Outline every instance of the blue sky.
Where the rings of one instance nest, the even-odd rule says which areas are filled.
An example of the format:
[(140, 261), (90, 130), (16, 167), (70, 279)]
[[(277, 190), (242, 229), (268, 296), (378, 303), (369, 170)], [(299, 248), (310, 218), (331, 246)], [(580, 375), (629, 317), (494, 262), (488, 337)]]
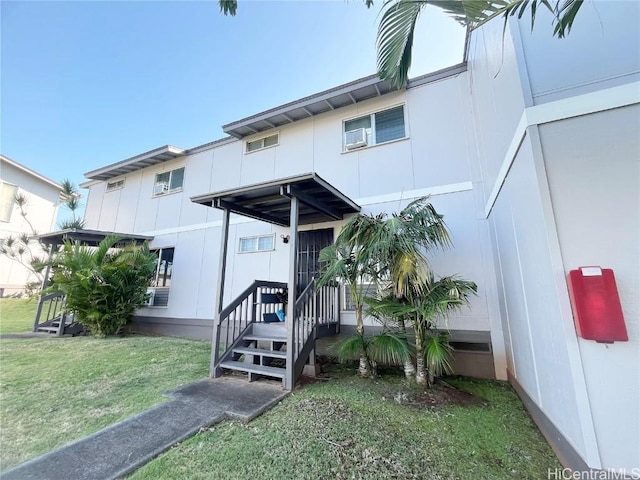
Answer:
[[(240, 1), (237, 17), (226, 17), (219, 13), (217, 0), (197, 2), (178, 1), (88, 1), (63, 2), (1, 1), (1, 111), (0, 148), (3, 154), (59, 182), (66, 177), (79, 184), (86, 172), (169, 143), (186, 149), (223, 137), (221, 125), (375, 72), (375, 40), (381, 0), (369, 11), (362, 1)], [(437, 9), (428, 7), (420, 20), (411, 75), (415, 76), (461, 62), (465, 31)]]

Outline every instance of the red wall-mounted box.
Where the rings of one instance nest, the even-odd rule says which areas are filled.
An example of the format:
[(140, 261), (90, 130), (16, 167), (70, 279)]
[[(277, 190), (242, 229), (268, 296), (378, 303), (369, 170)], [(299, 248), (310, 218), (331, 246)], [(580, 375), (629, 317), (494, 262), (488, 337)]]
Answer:
[(603, 269), (599, 267), (579, 267), (579, 269), (570, 271), (568, 277), (568, 284), (574, 319), (577, 334), (584, 339), (591, 340), (601, 343), (612, 343), (616, 341), (629, 341), (613, 271), (609, 269)]

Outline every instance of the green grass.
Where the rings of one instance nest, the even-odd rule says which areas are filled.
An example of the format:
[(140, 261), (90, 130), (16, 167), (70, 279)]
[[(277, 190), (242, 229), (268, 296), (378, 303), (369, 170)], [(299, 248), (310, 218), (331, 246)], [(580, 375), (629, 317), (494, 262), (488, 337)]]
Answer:
[(37, 299), (2, 298), (0, 301), (0, 334), (17, 333), (28, 332), (32, 330), (37, 303)]
[(209, 342), (172, 338), (131, 336), (122, 338), (97, 339), (89, 337), (38, 339), (3, 339), (0, 346), (0, 470), (47, 452), (145, 410), (168, 399), (161, 393), (207, 376), (210, 347)]
[(393, 399), (402, 393), (410, 397), (416, 393), (396, 377), (384, 377), (374, 382), (342, 374), (330, 381), (312, 384), (297, 390), (270, 411), (247, 425), (236, 421), (220, 424), (191, 438), (148, 464), (134, 474), (131, 480), (186, 479), (238, 479), (243, 478), (278, 479), (469, 479), (546, 479), (547, 469), (561, 466), (527, 414), (511, 387), (502, 382), (452, 378), (452, 383), (487, 400), (483, 403), (463, 406), (451, 405), (435, 409), (420, 405), (398, 403)]

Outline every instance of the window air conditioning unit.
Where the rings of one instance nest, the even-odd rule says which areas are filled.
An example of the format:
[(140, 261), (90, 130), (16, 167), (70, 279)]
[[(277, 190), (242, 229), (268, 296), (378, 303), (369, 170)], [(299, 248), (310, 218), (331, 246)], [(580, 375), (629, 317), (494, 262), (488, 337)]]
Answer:
[(166, 183), (156, 183), (154, 187), (154, 195), (160, 195), (166, 193), (169, 189), (169, 185)]
[(153, 306), (154, 302), (155, 293), (155, 289), (153, 288), (148, 288), (147, 291), (147, 293), (149, 296), (145, 303), (145, 306)]
[(345, 132), (345, 149), (350, 150), (363, 147), (368, 145), (367, 138), (367, 133), (365, 128), (361, 128), (354, 130)]

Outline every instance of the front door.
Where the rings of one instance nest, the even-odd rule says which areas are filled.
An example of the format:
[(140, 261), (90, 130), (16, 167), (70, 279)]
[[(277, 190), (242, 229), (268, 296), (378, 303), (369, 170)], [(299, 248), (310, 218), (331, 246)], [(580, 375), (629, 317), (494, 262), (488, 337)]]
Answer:
[(308, 285), (312, 278), (318, 278), (320, 274), (319, 252), (325, 247), (333, 244), (333, 228), (307, 231), (302, 231), (298, 233), (297, 272), (296, 290), (298, 295)]

